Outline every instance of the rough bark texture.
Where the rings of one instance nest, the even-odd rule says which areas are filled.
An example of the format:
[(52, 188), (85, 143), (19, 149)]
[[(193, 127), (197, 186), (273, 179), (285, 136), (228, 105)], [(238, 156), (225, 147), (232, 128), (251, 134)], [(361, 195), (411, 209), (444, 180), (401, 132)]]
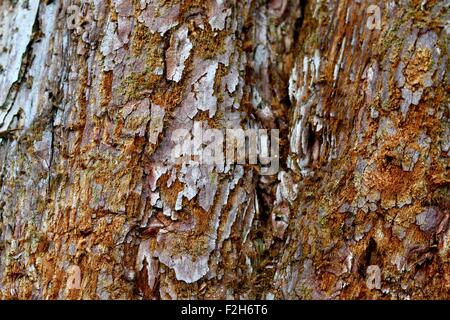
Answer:
[[(386, 1), (210, 0), (92, 0), (82, 4), (70, 1), (1, 0), (0, 11), (0, 297), (28, 299), (194, 299), (252, 299), (449, 298), (450, 280), (449, 253), (449, 159), (450, 151), (449, 64), (449, 1), (406, 0)], [(262, 177), (257, 166), (235, 165), (220, 167), (173, 165), (169, 160), (173, 145), (168, 134), (179, 128), (193, 129), (195, 121), (205, 121), (209, 128), (260, 128), (280, 130), (280, 173)], [(381, 10), (381, 28), (369, 29), (367, 8), (375, 3)], [(80, 272), (80, 287), (71, 285)]]

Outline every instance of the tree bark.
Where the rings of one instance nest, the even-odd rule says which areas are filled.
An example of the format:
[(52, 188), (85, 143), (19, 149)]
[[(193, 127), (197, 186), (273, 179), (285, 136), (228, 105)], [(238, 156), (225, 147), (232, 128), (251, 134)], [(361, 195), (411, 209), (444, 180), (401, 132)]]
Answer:
[[(0, 10), (0, 299), (47, 299), (447, 299), (450, 286), (449, 249), (449, 168), (450, 143), (448, 1), (385, 1), (223, 0), (154, 0), (72, 1), (2, 0)], [(212, 129), (279, 129), (280, 167), (275, 175), (262, 175), (259, 165), (237, 164), (223, 166), (181, 165), (170, 162), (174, 146), (170, 135), (178, 129), (195, 131), (199, 122)]]

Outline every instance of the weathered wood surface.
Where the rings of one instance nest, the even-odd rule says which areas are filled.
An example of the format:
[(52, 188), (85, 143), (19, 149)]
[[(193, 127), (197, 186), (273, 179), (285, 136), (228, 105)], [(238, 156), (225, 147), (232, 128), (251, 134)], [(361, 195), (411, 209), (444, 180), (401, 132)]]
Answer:
[[(150, 299), (217, 298), (318, 299), (381, 298), (385, 299), (448, 298), (450, 282), (449, 253), (449, 157), (450, 153), (449, 94), (449, 1), (402, 1), (190, 0), (153, 0), (73, 1), (2, 0), (0, 10), (0, 297), (28, 299)], [(280, 130), (280, 170), (276, 176), (260, 176), (258, 166), (192, 167), (173, 165), (169, 160), (172, 148), (169, 133), (181, 128), (192, 130), (196, 121), (204, 121), (211, 128), (259, 128)], [(378, 29), (375, 8), (381, 9)]]

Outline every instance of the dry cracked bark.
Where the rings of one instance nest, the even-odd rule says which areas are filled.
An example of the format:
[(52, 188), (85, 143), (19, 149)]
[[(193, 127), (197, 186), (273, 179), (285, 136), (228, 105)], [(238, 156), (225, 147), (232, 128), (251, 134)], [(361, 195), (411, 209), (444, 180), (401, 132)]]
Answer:
[[(77, 299), (218, 299), (252, 299), (449, 298), (449, 158), (450, 152), (448, 38), (450, 1), (392, 1), (208, 0), (154, 0), (72, 1), (0, 0), (0, 298)], [(280, 133), (280, 169), (274, 176), (262, 175), (257, 165), (198, 166), (176, 165), (169, 160), (174, 146), (169, 134), (178, 129), (194, 130), (200, 120), (210, 129), (278, 129)], [(380, 29), (370, 27), (373, 5), (381, 11)]]

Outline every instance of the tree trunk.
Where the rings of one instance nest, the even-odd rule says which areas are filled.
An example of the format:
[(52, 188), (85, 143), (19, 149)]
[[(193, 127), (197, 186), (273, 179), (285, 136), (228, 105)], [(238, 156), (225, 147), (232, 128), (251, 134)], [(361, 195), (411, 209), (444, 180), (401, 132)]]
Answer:
[[(331, 299), (379, 298), (384, 299), (447, 298), (450, 286), (449, 249), (449, 168), (450, 143), (448, 1), (399, 0), (395, 1), (211, 0), (150, 0), (70, 1), (4, 0), (0, 2), (0, 298), (32, 299)], [(194, 134), (199, 129), (275, 129), (279, 131), (279, 169), (272, 175), (265, 175), (260, 164), (229, 164), (175, 163), (173, 133), (183, 130)]]

